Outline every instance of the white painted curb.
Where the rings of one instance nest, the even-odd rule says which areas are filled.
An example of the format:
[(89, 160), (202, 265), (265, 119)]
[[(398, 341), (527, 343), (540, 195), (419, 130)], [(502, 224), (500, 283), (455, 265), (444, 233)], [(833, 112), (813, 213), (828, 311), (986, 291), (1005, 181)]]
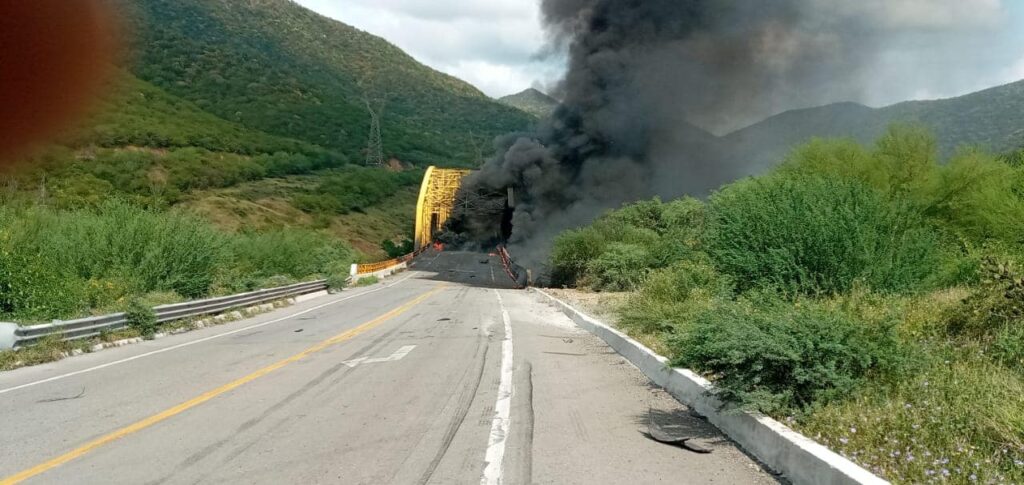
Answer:
[(863, 484), (880, 485), (889, 483), (852, 462), (775, 420), (758, 413), (743, 412), (723, 407), (723, 403), (711, 394), (713, 384), (689, 370), (672, 368), (666, 359), (619, 331), (577, 310), (570, 305), (541, 290), (533, 288), (535, 292), (546, 297), (579, 326), (601, 338), (617, 352), (633, 364), (653, 382), (701, 415), (769, 467), (782, 474), (796, 485), (832, 484), (837, 485)]

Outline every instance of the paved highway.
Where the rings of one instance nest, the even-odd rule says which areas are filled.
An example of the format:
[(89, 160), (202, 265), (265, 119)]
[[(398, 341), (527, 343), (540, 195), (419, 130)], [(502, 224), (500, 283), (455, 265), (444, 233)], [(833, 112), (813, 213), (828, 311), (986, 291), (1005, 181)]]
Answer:
[[(423, 256), (410, 271), (377, 285), (312, 300), (243, 321), (0, 374), (0, 478), (0, 483), (188, 484), (195, 483), (483, 484), (704, 483), (737, 484), (774, 482), (774, 478), (702, 420), (695, 417), (598, 340), (528, 292), (510, 289), (498, 258), (480, 254), (450, 252)], [(649, 416), (703, 440), (714, 453), (700, 454), (649, 440), (643, 433)]]

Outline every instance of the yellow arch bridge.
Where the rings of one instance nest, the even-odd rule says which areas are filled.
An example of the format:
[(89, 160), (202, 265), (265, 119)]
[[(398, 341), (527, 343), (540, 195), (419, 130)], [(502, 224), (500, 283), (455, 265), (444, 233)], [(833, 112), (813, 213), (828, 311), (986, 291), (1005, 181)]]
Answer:
[(432, 242), (436, 233), (441, 229), (450, 217), (462, 179), (469, 174), (470, 170), (450, 169), (443, 169), (432, 166), (427, 169), (422, 184), (417, 205), (415, 233), (415, 246), (417, 250), (424, 248)]

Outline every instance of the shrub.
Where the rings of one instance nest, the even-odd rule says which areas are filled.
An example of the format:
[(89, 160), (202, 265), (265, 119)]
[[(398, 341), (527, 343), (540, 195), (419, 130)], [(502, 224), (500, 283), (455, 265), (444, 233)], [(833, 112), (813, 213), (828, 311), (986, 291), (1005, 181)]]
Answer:
[[(700, 245), (700, 236), (704, 228), (704, 212), (702, 203), (692, 198), (684, 198), (665, 204), (656, 198), (627, 205), (616, 211), (610, 211), (588, 227), (564, 232), (555, 241), (550, 262), (552, 284), (558, 286), (575, 286), (583, 280), (601, 287), (607, 276), (592, 274), (588, 270), (611, 264), (624, 255), (607, 255), (602, 263), (595, 262), (615, 243), (627, 244), (643, 250), (646, 254), (643, 270), (665, 267), (694, 253)], [(635, 287), (638, 280), (634, 275), (627, 278), (633, 281), (624, 286), (616, 283), (607, 289), (625, 289)]]
[(57, 318), (71, 318), (80, 313), (87, 297), (81, 281), (70, 276), (65, 269), (44, 257), (28, 255), (0, 245), (0, 313), (7, 318), (24, 321), (41, 321)]
[(231, 240), (229, 251), (239, 271), (257, 277), (264, 278), (277, 275), (285, 275), (294, 278), (302, 278), (316, 274), (326, 274), (334, 264), (349, 264), (355, 259), (352, 251), (347, 245), (328, 236), (314, 231), (293, 228), (275, 230), (262, 233), (243, 234)]
[(208, 223), (182, 213), (148, 210), (121, 200), (110, 200), (90, 209), (58, 210), (40, 206), (21, 207), (11, 204), (0, 207), (0, 317), (26, 322), (78, 316), (89, 311), (109, 311), (122, 307), (125, 300), (156, 293), (179, 295), (184, 298), (198, 298), (210, 294), (212, 289), (229, 292), (251, 290), (266, 282), (266, 278), (282, 274), (288, 281), (328, 273), (340, 266), (345, 267), (354, 259), (353, 251), (344, 243), (326, 235), (306, 230), (281, 230), (260, 234), (229, 234), (220, 232)]
[(350, 276), (346, 274), (341, 274), (335, 273), (329, 275), (326, 280), (327, 285), (329, 290), (341, 290), (349, 286)]
[(129, 327), (136, 330), (143, 336), (150, 339), (156, 333), (157, 325), (157, 317), (152, 308), (136, 300), (131, 302), (125, 312), (125, 317)]
[(1008, 367), (1024, 373), (1024, 324), (1019, 320), (1004, 327), (996, 335), (991, 347), (991, 353), (996, 361)]
[(946, 164), (939, 164), (934, 137), (924, 127), (913, 125), (894, 125), (878, 142), (872, 152), (851, 140), (815, 140), (795, 150), (778, 171), (785, 175), (819, 176), (831, 179), (854, 180), (876, 189), (889, 196), (906, 200), (918, 211), (940, 222), (954, 232), (978, 239), (993, 238), (1019, 242), (1024, 231), (1024, 170), (1013, 157), (998, 158), (975, 149), (963, 149)]
[(853, 318), (841, 312), (830, 311), (807, 302), (792, 306), (762, 294), (701, 313), (690, 327), (669, 342), (676, 352), (674, 363), (713, 376), (720, 397), (748, 409), (755, 409), (768, 413), (799, 412), (844, 397), (862, 384), (869, 374), (894, 370), (907, 357), (896, 336), (896, 321), (873, 325)]
[(917, 289), (926, 277), (934, 272), (937, 264), (937, 237), (909, 207), (897, 201), (890, 201), (876, 191), (858, 182), (843, 180), (831, 180), (813, 176), (770, 176), (766, 178), (746, 180), (730, 185), (712, 197), (709, 209), (710, 227), (706, 247), (719, 269), (732, 276), (742, 290), (758, 287), (776, 287), (787, 292), (809, 294), (846, 292), (860, 279), (876, 290), (898, 291)]
[(571, 230), (564, 232), (557, 237), (554, 243), (551, 256), (551, 283), (555, 286), (574, 286), (585, 273), (590, 262), (602, 253), (607, 243), (604, 237), (591, 227), (585, 229)]
[(671, 332), (688, 325), (697, 315), (711, 308), (721, 299), (731, 297), (732, 285), (729, 279), (720, 274), (707, 262), (683, 260), (668, 268), (652, 271), (636, 294), (632, 294), (620, 311), (620, 322), (626, 327), (636, 329), (643, 333), (656, 333)]
[(585, 280), (590, 287), (600, 290), (619, 291), (634, 290), (639, 286), (649, 271), (651, 256), (646, 249), (636, 244), (620, 243), (612, 243), (599, 256), (588, 263), (586, 267), (587, 276)]
[(393, 240), (389, 239), (382, 241), (381, 248), (387, 254), (389, 258), (396, 258), (410, 254), (415, 250), (415, 244), (413, 240), (409, 238), (405, 238), (397, 245)]
[(983, 267), (983, 283), (972, 292), (962, 303), (947, 314), (947, 332), (954, 336), (966, 336), (974, 338), (990, 337), (1009, 327), (1019, 323), (1024, 316), (1024, 281), (1012, 263), (1000, 263), (993, 259), (987, 259)]

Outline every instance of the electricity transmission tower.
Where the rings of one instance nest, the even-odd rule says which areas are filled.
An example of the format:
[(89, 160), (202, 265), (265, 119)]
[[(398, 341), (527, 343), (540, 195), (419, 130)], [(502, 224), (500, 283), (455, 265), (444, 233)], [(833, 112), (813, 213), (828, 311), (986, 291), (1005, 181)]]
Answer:
[[(380, 121), (381, 113), (376, 112), (371, 105), (370, 101), (366, 99), (366, 106), (370, 116), (370, 128), (366, 154), (365, 166), (375, 166), (379, 167), (384, 165), (383, 145)], [(382, 107), (381, 112), (384, 112)]]

